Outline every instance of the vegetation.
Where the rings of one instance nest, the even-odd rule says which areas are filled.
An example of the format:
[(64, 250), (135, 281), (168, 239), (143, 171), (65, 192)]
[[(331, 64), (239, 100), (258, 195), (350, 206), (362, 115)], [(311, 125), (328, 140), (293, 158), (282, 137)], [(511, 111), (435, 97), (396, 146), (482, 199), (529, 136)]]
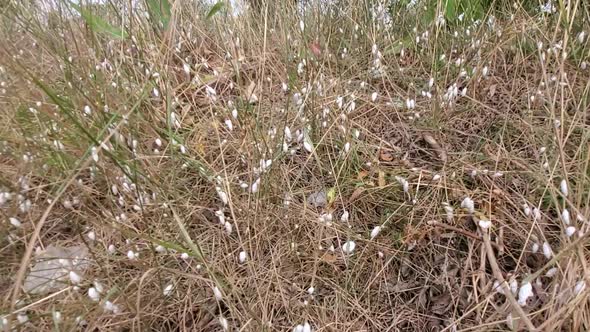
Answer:
[[(589, 263), (590, 171), (588, 6), (582, 1), (548, 1), (428, 0), (254, 1), (252, 5), (175, 0), (115, 1), (11, 1), (2, 2), (0, 62), (0, 235), (0, 324), (4, 329), (33, 330), (349, 331), (590, 330)], [(42, 274), (54, 265), (56, 273)]]

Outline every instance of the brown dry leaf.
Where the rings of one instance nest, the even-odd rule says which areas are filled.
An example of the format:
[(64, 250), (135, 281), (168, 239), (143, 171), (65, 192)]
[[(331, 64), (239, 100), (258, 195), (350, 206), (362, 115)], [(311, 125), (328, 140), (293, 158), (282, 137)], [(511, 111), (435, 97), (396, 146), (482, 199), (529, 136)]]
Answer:
[(363, 187), (357, 187), (353, 192), (351, 195), (349, 199), (349, 202), (351, 202), (357, 199), (365, 190), (365, 188)]
[(378, 176), (378, 183), (379, 187), (384, 187), (386, 186), (385, 173), (383, 171), (379, 171)]
[(203, 141), (203, 137), (199, 135), (194, 142), (191, 147), (193, 149), (201, 155), (205, 155), (205, 145)]
[(429, 297), (427, 293), (428, 293), (429, 287), (427, 286), (420, 290), (420, 291), (417, 298), (417, 302), (420, 308), (426, 308), (427, 302), (428, 304), (428, 297)]
[(369, 172), (365, 170), (363, 170), (358, 173), (357, 178), (358, 180), (362, 180), (366, 177), (368, 176)]
[(245, 92), (246, 93), (245, 95), (248, 99), (248, 101), (252, 104), (257, 102), (258, 100), (258, 98), (255, 92), (256, 84), (254, 81), (251, 81), (248, 86)]
[(448, 310), (452, 302), (452, 298), (450, 294), (451, 293), (444, 293), (440, 295), (432, 298), (432, 302), (430, 310), (435, 313), (441, 315), (445, 314)]
[(194, 148), (195, 148), (197, 152), (201, 155), (205, 155), (205, 147), (203, 143), (199, 142), (200, 143), (195, 144)]
[(309, 47), (312, 53), (317, 57), (319, 57), (321, 54), (321, 47), (319, 43), (317, 42), (314, 42), (310, 43)]
[(253, 94), (254, 92), (254, 88), (255, 90), (256, 85), (254, 81), (253, 81), (251, 82), (250, 82), (246, 90), (246, 95), (249, 96)]
[(383, 161), (387, 161), (388, 162), (393, 160), (393, 154), (388, 151), (382, 149), (379, 153), (379, 159)]
[(522, 321), (517, 311), (516, 310), (512, 310), (511, 315), (511, 319), (509, 327), (511, 326), (511, 331), (519, 331), (521, 330), (520, 327)]
[(447, 160), (447, 156), (446, 152), (441, 146), (434, 138), (434, 137), (428, 134), (424, 134), (423, 137), (426, 142), (435, 150), (438, 156), (444, 164)]
[(386, 283), (386, 289), (390, 292), (396, 293), (408, 291), (421, 286), (421, 283), (416, 281), (405, 281), (399, 280), (401, 281), (398, 281), (394, 284), (390, 283)]
[(494, 84), (490, 86), (488, 92), (488, 96), (490, 97), (494, 96), (496, 92), (497, 84)]
[(444, 324), (442, 320), (433, 316), (432, 316), (427, 319), (427, 323), (425, 327), (425, 330), (430, 331), (440, 331), (444, 329)]
[(326, 263), (335, 263), (338, 259), (339, 258), (335, 255), (329, 252), (325, 252), (320, 258), (320, 260)]
[(500, 198), (507, 197), (509, 196), (505, 194), (505, 192), (500, 188), (496, 188), (492, 189), (492, 194), (495, 196), (499, 196)]

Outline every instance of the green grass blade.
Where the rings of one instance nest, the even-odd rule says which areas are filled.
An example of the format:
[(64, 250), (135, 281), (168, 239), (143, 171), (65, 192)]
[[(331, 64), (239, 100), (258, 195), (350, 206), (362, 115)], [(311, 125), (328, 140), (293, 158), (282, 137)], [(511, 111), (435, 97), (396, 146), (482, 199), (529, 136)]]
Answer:
[(167, 29), (170, 21), (171, 15), (171, 6), (168, 0), (146, 0), (147, 6), (151, 17), (156, 19), (163, 30)]
[(225, 5), (224, 1), (219, 1), (214, 5), (212, 6), (207, 15), (206, 18), (209, 19), (215, 15), (222, 10)]
[(118, 28), (110, 24), (98, 16), (94, 15), (91, 11), (86, 10), (77, 4), (71, 3), (72, 7), (78, 11), (82, 17), (93, 31), (107, 35), (114, 38), (121, 39), (127, 39), (127, 34), (122, 28)]

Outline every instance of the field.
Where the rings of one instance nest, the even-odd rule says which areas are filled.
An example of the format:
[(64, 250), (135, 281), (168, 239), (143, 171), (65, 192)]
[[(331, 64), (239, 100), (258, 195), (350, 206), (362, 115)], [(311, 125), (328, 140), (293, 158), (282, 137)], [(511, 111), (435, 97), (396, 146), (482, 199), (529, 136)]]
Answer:
[(0, 282), (0, 329), (28, 331), (473, 331), (590, 331), (590, 240), (590, 67), (590, 7), (583, 1), (431, 0), (256, 1), (246, 4), (184, 0), (8, 1), (0, 5)]

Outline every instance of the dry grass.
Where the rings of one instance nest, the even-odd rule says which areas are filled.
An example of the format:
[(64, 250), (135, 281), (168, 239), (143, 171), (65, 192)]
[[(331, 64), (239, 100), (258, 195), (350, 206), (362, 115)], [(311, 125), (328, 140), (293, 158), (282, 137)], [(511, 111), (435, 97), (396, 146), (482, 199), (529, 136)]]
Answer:
[[(588, 95), (590, 84), (587, 39), (579, 40), (580, 31), (589, 33), (587, 8), (571, 2), (552, 15), (512, 8), (513, 17), (486, 17), (482, 23), (421, 24), (421, 9), (405, 8), (394, 15), (392, 27), (370, 18), (370, 6), (356, 0), (326, 12), (313, 5), (305, 12), (305, 30), (300, 30), (300, 11), (280, 2), (234, 17), (221, 13), (205, 20), (206, 6), (176, 0), (167, 30), (162, 30), (138, 8), (124, 19), (129, 37), (120, 41), (83, 22), (66, 3), (54, 4), (53, 12), (14, 2), (5, 7), (2, 19), (0, 192), (12, 194), (1, 206), (1, 324), (24, 330), (221, 330), (220, 317), (227, 318), (229, 329), (239, 331), (287, 331), (308, 321), (314, 331), (507, 330), (511, 322), (514, 330), (590, 330), (588, 291), (589, 164)], [(21, 285), (39, 247), (87, 245), (90, 265), (77, 285), (66, 279), (64, 289), (39, 296), (25, 292)], [(113, 1), (101, 15), (114, 23), (129, 5)], [(534, 294), (520, 307), (518, 289), (530, 281)], [(307, 197), (322, 190), (328, 194), (326, 206), (313, 206)], [(96, 280), (106, 288), (96, 303), (86, 294)], [(341, 249), (348, 240), (357, 244), (350, 255)], [(475, 202), (473, 213), (462, 203), (467, 196)], [(501, 278), (507, 281), (505, 292), (494, 289)], [(543, 254), (543, 243), (552, 247), (553, 256)], [(104, 308), (107, 301), (120, 307), (116, 312)], [(10, 224), (10, 217), (19, 218), (20, 228)], [(490, 229), (480, 227), (482, 219), (491, 221)], [(569, 227), (565, 223), (563, 210), (569, 211)], [(382, 54), (376, 69), (376, 49)], [(457, 95), (448, 98), (455, 83)], [(28, 199), (32, 208), (20, 209)], [(339, 220), (346, 210), (350, 220)], [(238, 261), (242, 250), (248, 259)], [(129, 250), (139, 255), (130, 260)]]

